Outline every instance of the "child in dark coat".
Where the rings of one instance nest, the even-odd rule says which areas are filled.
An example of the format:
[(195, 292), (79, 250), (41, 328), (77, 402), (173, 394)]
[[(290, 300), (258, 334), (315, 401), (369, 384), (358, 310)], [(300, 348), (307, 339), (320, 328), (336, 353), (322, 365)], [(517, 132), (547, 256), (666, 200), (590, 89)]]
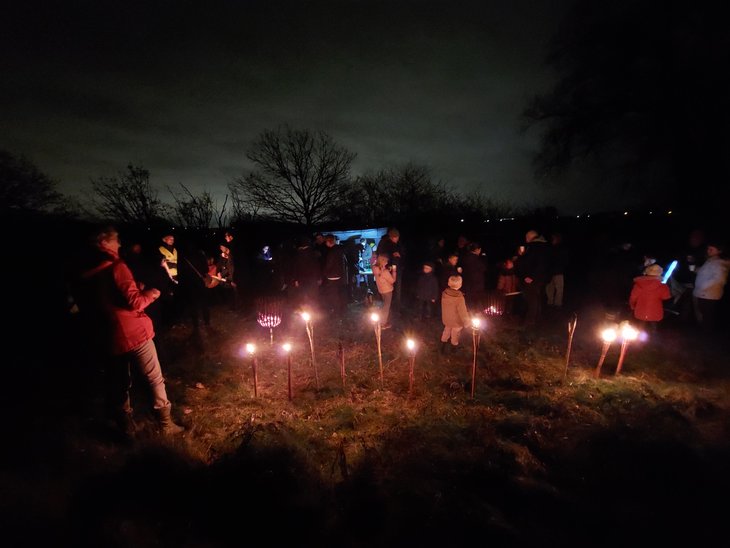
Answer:
[(434, 272), (434, 265), (430, 262), (425, 262), (422, 267), (422, 271), (417, 279), (416, 292), (416, 298), (417, 312), (422, 320), (430, 319), (433, 315), (435, 304), (439, 296), (439, 286), (437, 278)]

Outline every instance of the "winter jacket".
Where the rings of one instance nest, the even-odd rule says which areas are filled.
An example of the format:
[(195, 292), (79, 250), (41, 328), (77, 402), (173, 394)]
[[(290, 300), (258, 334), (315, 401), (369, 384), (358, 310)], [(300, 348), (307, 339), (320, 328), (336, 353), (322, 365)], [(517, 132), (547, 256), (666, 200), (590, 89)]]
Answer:
[(698, 298), (710, 300), (720, 300), (723, 295), (725, 286), (730, 268), (730, 261), (717, 256), (708, 258), (702, 266), (697, 269), (694, 286), (693, 295)]
[[(377, 247), (376, 254), (388, 254), (390, 264), (400, 265), (402, 261), (404, 253), (402, 245), (398, 242), (394, 242), (386, 235), (381, 238), (381, 239)], [(396, 252), (399, 253), (400, 257), (394, 255)]]
[(470, 318), (467, 309), (464, 296), (461, 291), (448, 288), (442, 292), (441, 300), (442, 320), (444, 326), (450, 328), (459, 328), (471, 325)]
[(392, 292), (394, 288), (396, 277), (388, 268), (384, 268), (378, 265), (373, 265), (373, 271), (374, 277), (378, 291), (381, 295)]
[(465, 254), (461, 263), (463, 271), (462, 275), (463, 283), (461, 290), (468, 296), (476, 296), (481, 295), (485, 292), (487, 266), (483, 256), (470, 252)]
[(87, 314), (90, 322), (104, 340), (107, 350), (116, 355), (121, 355), (139, 346), (155, 336), (152, 321), (143, 310), (155, 300), (151, 290), (140, 291), (128, 266), (117, 257), (110, 255), (95, 267), (82, 275), (88, 290), (86, 302), (80, 305), (81, 312)]
[(532, 279), (532, 283), (543, 284), (547, 283), (550, 278), (550, 261), (551, 249), (543, 237), (539, 237), (526, 244), (525, 253), (516, 260), (515, 265), (515, 271), (522, 283), (528, 277)]
[(302, 246), (297, 249), (292, 258), (290, 264), (289, 283), (293, 285), (295, 281), (301, 285), (309, 287), (316, 285), (321, 276), (319, 259), (315, 250), (308, 246)]
[(332, 281), (337, 281), (340, 283), (344, 284), (346, 280), (346, 261), (344, 253), (344, 248), (340, 245), (335, 245), (335, 246), (327, 248), (322, 270), (322, 277)]
[(640, 276), (635, 278), (629, 299), (629, 303), (636, 319), (644, 321), (662, 321), (664, 313), (663, 306), (663, 301), (671, 298), (671, 293), (667, 284), (662, 283), (658, 277), (654, 276)]
[(416, 299), (426, 301), (435, 301), (439, 296), (439, 290), (437, 277), (433, 272), (429, 273), (421, 272), (419, 275), (416, 286)]

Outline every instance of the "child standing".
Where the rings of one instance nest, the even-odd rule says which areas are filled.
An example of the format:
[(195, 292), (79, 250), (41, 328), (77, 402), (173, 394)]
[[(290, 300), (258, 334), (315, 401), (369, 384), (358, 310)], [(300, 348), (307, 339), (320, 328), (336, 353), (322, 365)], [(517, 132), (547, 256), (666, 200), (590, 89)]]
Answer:
[(514, 295), (518, 290), (518, 278), (515, 272), (515, 267), (514, 262), (510, 257), (498, 265), (497, 289), (504, 297), (504, 314), (510, 314), (513, 312), (514, 302)]
[(663, 272), (662, 266), (656, 264), (651, 264), (644, 269), (644, 275), (635, 278), (629, 299), (629, 303), (636, 319), (642, 322), (654, 332), (656, 331), (658, 324), (663, 318), (664, 313), (663, 306), (663, 301), (671, 298), (671, 293), (667, 284), (662, 283), (660, 278)]
[(381, 296), (383, 303), (381, 310), (381, 329), (387, 329), (391, 327), (389, 320), (389, 316), (390, 310), (396, 278), (396, 269), (395, 265), (388, 265), (390, 256), (384, 253), (379, 253), (373, 267), (373, 273), (378, 291)]
[(450, 340), (452, 353), (459, 349), (459, 338), (462, 328), (470, 326), (470, 320), (466, 305), (465, 298), (460, 289), (462, 285), (462, 280), (461, 276), (451, 276), (448, 281), (448, 286), (442, 293), (441, 300), (442, 320), (444, 328), (441, 338), (441, 352), (444, 353)]
[(438, 281), (434, 272), (434, 266), (432, 262), (427, 262), (422, 265), (422, 270), (417, 281), (416, 292), (416, 297), (417, 311), (422, 320), (430, 319), (433, 314), (433, 309), (438, 298), (439, 294), (439, 290)]

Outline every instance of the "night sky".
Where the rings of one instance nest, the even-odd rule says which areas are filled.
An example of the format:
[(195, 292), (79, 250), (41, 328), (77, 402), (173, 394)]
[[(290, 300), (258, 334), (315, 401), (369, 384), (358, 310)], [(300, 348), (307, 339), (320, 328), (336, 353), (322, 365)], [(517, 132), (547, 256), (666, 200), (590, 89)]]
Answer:
[(520, 116), (532, 96), (550, 89), (554, 76), (544, 63), (549, 41), (562, 17), (566, 1), (441, 2), (363, 1), (311, 2), (302, 0), (254, 2), (63, 2), (25, 3), (5, 11), (0, 26), (0, 57), (3, 75), (0, 85), (0, 147), (31, 159), (39, 168), (57, 180), (63, 193), (72, 194), (89, 189), (89, 178), (116, 174), (129, 163), (146, 167), (166, 200), (165, 187), (183, 183), (194, 191), (208, 190), (221, 199), (229, 181), (251, 167), (244, 153), (259, 132), (284, 125), (324, 131), (357, 154), (352, 175), (413, 161), (431, 167), (435, 178), (460, 191), (480, 190), (484, 195), (519, 206), (554, 205), (566, 213), (607, 206), (606, 198), (592, 188), (558, 190), (535, 183), (531, 159), (537, 147), (537, 133), (520, 131)]

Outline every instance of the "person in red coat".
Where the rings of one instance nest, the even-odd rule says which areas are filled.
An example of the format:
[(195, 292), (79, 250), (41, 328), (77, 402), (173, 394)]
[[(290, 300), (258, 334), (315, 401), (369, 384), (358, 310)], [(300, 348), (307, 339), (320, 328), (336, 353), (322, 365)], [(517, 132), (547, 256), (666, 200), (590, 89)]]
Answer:
[(671, 293), (667, 284), (662, 283), (661, 278), (663, 271), (662, 267), (653, 263), (644, 270), (644, 275), (635, 278), (629, 300), (630, 306), (636, 319), (642, 322), (653, 331), (656, 331), (658, 324), (664, 317), (664, 308), (663, 301), (671, 299)]
[(154, 340), (155, 334), (152, 321), (143, 310), (161, 296), (159, 289), (139, 287), (126, 263), (119, 257), (120, 241), (117, 231), (112, 227), (106, 227), (96, 232), (93, 243), (98, 256), (93, 267), (82, 273), (83, 297), (80, 303), (80, 311), (85, 317), (90, 331), (89, 335), (101, 345), (100, 351), (105, 355), (107, 364), (105, 368), (107, 408), (126, 436), (132, 436), (136, 429), (133, 419), (129, 392), (131, 385), (130, 365), (134, 365), (148, 382), (153, 401), (153, 408), (158, 418), (161, 433), (167, 435), (181, 433), (184, 429), (171, 420), (171, 404), (168, 398)]

